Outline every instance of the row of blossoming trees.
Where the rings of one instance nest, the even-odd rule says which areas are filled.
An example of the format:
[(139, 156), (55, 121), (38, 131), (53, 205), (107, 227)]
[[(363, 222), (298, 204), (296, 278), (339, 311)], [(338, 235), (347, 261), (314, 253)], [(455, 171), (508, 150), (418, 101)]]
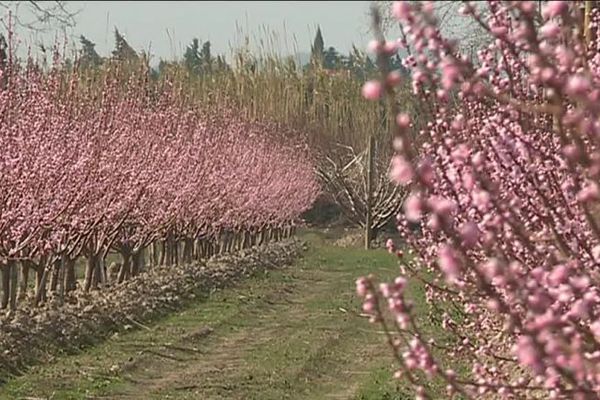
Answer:
[(147, 258), (157, 265), (184, 262), (289, 236), (300, 214), (311, 205), (318, 191), (306, 146), (290, 139), (294, 133), (274, 124), (245, 120), (234, 110), (224, 105), (206, 110), (190, 101), (182, 90), (167, 81), (152, 88), (143, 72), (124, 76), (115, 65), (103, 73), (85, 77), (56, 66), (45, 73), (33, 62), (24, 67), (9, 62), (0, 72), (0, 255), (3, 286), (2, 306), (14, 308), (19, 298), (27, 293), (28, 283), (35, 281), (35, 304), (45, 300), (50, 292), (61, 298), (76, 287), (75, 259), (83, 258), (87, 261), (83, 286), (86, 291), (107, 282), (109, 278), (104, 260), (110, 251), (122, 254), (122, 264), (112, 279), (120, 282), (138, 273)]
[[(422, 132), (411, 133), (411, 119), (398, 111), (392, 179), (412, 190), (398, 219), (399, 229), (412, 249), (410, 256), (389, 244), (390, 250), (401, 256), (401, 275), (393, 282), (376, 285), (372, 277), (359, 278), (356, 289), (364, 299), (364, 310), (385, 327), (399, 368), (396, 374), (414, 385), (417, 399), (441, 398), (430, 383), (442, 381), (448, 388), (447, 398), (523, 398), (600, 399), (600, 186), (600, 49), (591, 35), (598, 25), (590, 2), (491, 1), (477, 7), (466, 2), (462, 14), (477, 21), (487, 32), (491, 43), (480, 50), (475, 61), (460, 55), (456, 43), (441, 37), (431, 2), (395, 2), (392, 9), (408, 41), (386, 42), (378, 28), (375, 44), (383, 79), (366, 84), (362, 93), (370, 100), (393, 94), (398, 79), (387, 70), (387, 58), (400, 46), (408, 45), (411, 52), (405, 63), (411, 68), (414, 93), (429, 99), (436, 117)], [(405, 291), (407, 275), (425, 281), (428, 300), (438, 309), (441, 323), (451, 339), (429, 338), (413, 313)], [(420, 223), (423, 231), (418, 235), (409, 229), (410, 223)], [(415, 147), (414, 133), (423, 144)]]

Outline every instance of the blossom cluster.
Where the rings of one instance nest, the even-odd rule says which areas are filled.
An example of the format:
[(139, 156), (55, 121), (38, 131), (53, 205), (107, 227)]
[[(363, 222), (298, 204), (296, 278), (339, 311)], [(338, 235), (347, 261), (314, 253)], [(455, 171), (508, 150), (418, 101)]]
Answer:
[(0, 257), (4, 260), (59, 255), (69, 251), (69, 258), (77, 257), (81, 249), (94, 247), (90, 252), (98, 252), (116, 242), (128, 242), (142, 246), (168, 235), (187, 238), (210, 237), (222, 231), (243, 232), (290, 225), (312, 204), (319, 191), (307, 146), (299, 140), (300, 136), (277, 124), (243, 119), (237, 110), (224, 104), (210, 109), (187, 98), (183, 91), (171, 82), (163, 82), (160, 87), (150, 87), (144, 74), (134, 75), (124, 82), (117, 69), (109, 70), (94, 81), (75, 72), (67, 73), (58, 63), (46, 73), (31, 61), (26, 67), (7, 65), (0, 73), (0, 149)]
[[(441, 377), (446, 383), (449, 395), (459, 394), (464, 398), (531, 398), (600, 399), (600, 229), (598, 212), (600, 164), (600, 49), (591, 34), (599, 21), (596, 12), (575, 2), (549, 1), (540, 6), (536, 1), (490, 1), (483, 7), (466, 2), (461, 11), (465, 17), (473, 19), (486, 30), (489, 41), (471, 58), (460, 53), (456, 43), (442, 36), (432, 2), (401, 2), (393, 3), (392, 12), (407, 39), (388, 42), (377, 28), (378, 38), (370, 47), (377, 53), (383, 77), (364, 86), (363, 96), (370, 100), (393, 94), (397, 80), (386, 67), (387, 56), (407, 44), (410, 55), (403, 61), (411, 71), (413, 93), (430, 105), (433, 118), (418, 135), (418, 147), (412, 138), (410, 117), (397, 110), (391, 179), (412, 191), (398, 220), (398, 228), (415, 257), (413, 262), (402, 256), (403, 282), (406, 274), (426, 281), (426, 298), (440, 310), (441, 324), (454, 340), (428, 338), (421, 330), (402, 289), (405, 285), (385, 284), (377, 287), (371, 278), (360, 278), (356, 286), (373, 321), (395, 330), (397, 338), (390, 341), (401, 368), (399, 373), (415, 385), (418, 399), (435, 398), (416, 371)], [(413, 223), (422, 226), (418, 235), (411, 228)], [(435, 349), (442, 349), (445, 356), (434, 357)], [(386, 323), (386, 315), (391, 315), (393, 324)], [(462, 365), (467, 372), (455, 373)], [(387, 247), (396, 253), (393, 242)]]

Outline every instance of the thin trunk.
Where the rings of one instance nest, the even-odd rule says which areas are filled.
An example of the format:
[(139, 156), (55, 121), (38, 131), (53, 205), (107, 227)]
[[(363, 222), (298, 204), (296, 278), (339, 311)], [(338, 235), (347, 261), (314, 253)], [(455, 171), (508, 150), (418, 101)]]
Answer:
[(173, 250), (174, 252), (172, 240), (168, 238), (165, 243), (166, 255), (166, 259), (165, 261), (167, 265), (172, 265), (173, 263)]
[(36, 271), (35, 299), (35, 305), (38, 305), (40, 301), (46, 301), (45, 284), (45, 279), (44, 277), (46, 273), (47, 268), (46, 267), (46, 262), (47, 258), (44, 256), (40, 258), (38, 267)]
[(58, 285), (59, 275), (60, 264), (61, 262), (60, 258), (59, 258), (54, 261), (52, 268), (50, 279), (50, 289), (51, 293), (56, 294)]
[(130, 274), (131, 254), (127, 252), (121, 254), (122, 256), (123, 262), (120, 270), (118, 276), (118, 283), (121, 283), (128, 278)]
[(65, 253), (61, 257), (60, 261), (58, 277), (58, 296), (60, 304), (62, 305), (64, 301), (65, 287), (65, 275), (66, 261), (67, 257)]
[(161, 240), (160, 245), (160, 250), (161, 248), (159, 260), (158, 264), (160, 265), (164, 265), (166, 261), (166, 242), (165, 240)]
[(65, 271), (65, 281), (64, 285), (67, 293), (72, 291), (76, 289), (76, 282), (75, 263), (74, 259), (69, 258), (66, 260)]
[(102, 284), (106, 283), (105, 273), (104, 271), (103, 258), (100, 256), (96, 256), (92, 276), (92, 283), (91, 287), (95, 290), (99, 288)]
[(372, 234), (372, 227), (373, 223), (372, 218), (372, 197), (374, 174), (373, 157), (375, 142), (374, 136), (370, 135), (368, 140), (367, 159), (367, 167), (366, 198), (366, 210), (365, 233), (365, 241), (364, 245), (367, 250), (371, 248)]
[(1, 272), (2, 278), (2, 298), (0, 307), (3, 309), (7, 309), (10, 297), (10, 279), (11, 265), (12, 264), (8, 263), (1, 266), (2, 270)]
[(15, 311), (17, 303), (18, 279), (18, 274), (17, 263), (13, 260), (9, 260), (10, 270), (10, 309)]
[(146, 248), (141, 248), (139, 251), (139, 258), (138, 269), (138, 273), (144, 272), (146, 268)]
[(85, 274), (84, 289), (85, 292), (88, 292), (92, 286), (94, 272), (97, 264), (96, 260), (98, 255), (94, 254), (87, 258), (87, 262)]
[(150, 266), (155, 266), (157, 263), (157, 258), (156, 249), (157, 251), (156, 241), (153, 241), (150, 245), (150, 252), (149, 257), (150, 255), (150, 261), (149, 259)]
[(130, 274), (132, 277), (137, 275), (139, 273), (140, 269), (140, 253), (139, 251), (137, 252), (133, 252), (132, 255), (131, 274)]
[(30, 261), (28, 260), (23, 260), (21, 263), (21, 270), (20, 268), (21, 275), (18, 297), (20, 301), (26, 297), (28, 281), (30, 265)]
[(46, 291), (46, 285), (49, 273), (51, 268), (44, 264), (41, 264), (38, 270), (38, 277), (39, 281), (36, 289), (35, 304), (36, 306), (43, 302), (47, 300)]

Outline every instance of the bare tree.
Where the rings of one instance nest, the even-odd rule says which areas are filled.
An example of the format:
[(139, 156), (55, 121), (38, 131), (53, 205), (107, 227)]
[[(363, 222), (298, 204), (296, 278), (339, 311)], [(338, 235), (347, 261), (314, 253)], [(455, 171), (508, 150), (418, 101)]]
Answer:
[(404, 193), (401, 187), (393, 184), (389, 178), (389, 173), (391, 154), (389, 150), (387, 141), (378, 144), (371, 135), (365, 149), (357, 153), (353, 147), (338, 144), (335, 157), (332, 152), (324, 156), (317, 164), (317, 173), (328, 192), (339, 206), (346, 219), (355, 225), (365, 229), (365, 247), (369, 248), (372, 240), (376, 238), (380, 230), (400, 211), (404, 198)]
[(7, 28), (7, 18), (9, 13), (13, 24), (25, 29), (37, 32), (43, 32), (50, 29), (63, 28), (69, 28), (75, 25), (75, 18), (79, 11), (73, 11), (69, 9), (66, 1), (40, 1), (30, 0), (28, 1), (0, 1), (0, 9), (6, 10), (6, 17), (1, 20)]
[[(468, 54), (473, 54), (474, 50), (482, 47), (489, 38), (481, 26), (472, 18), (462, 17), (458, 11), (460, 7), (464, 5), (464, 1), (456, 1), (440, 0), (433, 2), (434, 12), (439, 21), (439, 26), (444, 37), (453, 39), (457, 41), (461, 50)], [(379, 7), (382, 18), (382, 23), (384, 30), (391, 34), (400, 33), (402, 28), (396, 19), (392, 16), (391, 11), (392, 1), (386, 0), (374, 1), (374, 4)], [(479, 2), (471, 2), (477, 7), (484, 8)], [(417, 3), (422, 3), (422, 1), (411, 1)]]

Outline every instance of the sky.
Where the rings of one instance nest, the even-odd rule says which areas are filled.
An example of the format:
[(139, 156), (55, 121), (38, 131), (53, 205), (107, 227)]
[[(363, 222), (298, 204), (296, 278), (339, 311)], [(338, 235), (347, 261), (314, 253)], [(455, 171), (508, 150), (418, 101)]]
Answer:
[[(244, 37), (248, 35), (256, 46), (260, 38), (277, 37), (276, 41), (266, 47), (285, 55), (309, 51), (317, 26), (321, 27), (326, 47), (332, 46), (344, 53), (348, 53), (353, 43), (363, 50), (370, 39), (368, 31), (370, 1), (147, 1), (67, 1), (69, 11), (80, 11), (75, 18), (76, 26), (68, 31), (71, 38), (76, 38), (82, 34), (95, 43), (99, 55), (107, 55), (113, 49), (115, 25), (135, 49), (150, 49), (156, 63), (159, 58), (170, 59), (181, 56), (192, 39), (196, 37), (202, 41), (210, 40), (214, 54), (230, 54), (231, 48), (244, 44)], [(41, 34), (28, 34), (24, 39), (29, 42), (43, 41), (46, 45), (52, 44), (56, 33), (49, 32)]]

